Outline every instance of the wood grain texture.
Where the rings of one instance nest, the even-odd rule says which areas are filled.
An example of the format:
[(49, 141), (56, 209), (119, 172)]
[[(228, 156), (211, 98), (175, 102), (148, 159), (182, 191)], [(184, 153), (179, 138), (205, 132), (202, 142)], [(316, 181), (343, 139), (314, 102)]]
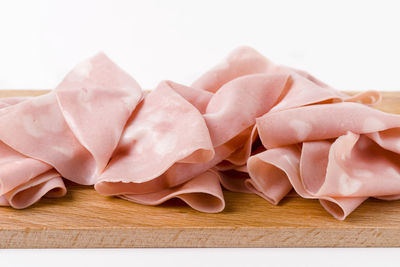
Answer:
[[(383, 201), (370, 199), (364, 203), (344, 221), (337, 221), (322, 208), (317, 200), (309, 200), (298, 198), (286, 198), (278, 206), (274, 206), (257, 196), (253, 195), (225, 192), (226, 208), (221, 214), (207, 214), (198, 212), (175, 200), (170, 201), (160, 206), (155, 207), (140, 205), (116, 198), (100, 196), (92, 187), (70, 186), (66, 197), (59, 199), (43, 199), (32, 207), (22, 210), (16, 210), (6, 207), (0, 208), (0, 248), (29, 248), (144, 247), (355, 247), (377, 247), (400, 246), (400, 201)], [(382, 110), (400, 114), (400, 92), (383, 92), (384, 100), (376, 107)], [(47, 91), (4, 91), (0, 91), (0, 97), (8, 96), (39, 95)]]

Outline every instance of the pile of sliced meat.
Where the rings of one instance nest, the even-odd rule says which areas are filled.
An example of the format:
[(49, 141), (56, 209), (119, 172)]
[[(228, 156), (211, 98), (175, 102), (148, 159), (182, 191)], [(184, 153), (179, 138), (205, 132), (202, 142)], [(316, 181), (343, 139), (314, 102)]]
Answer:
[(101, 53), (79, 64), (70, 72), (56, 89), (45, 95), (34, 97), (0, 99), (0, 197), (0, 205), (25, 208), (45, 197), (63, 197), (66, 193), (65, 179), (83, 185), (93, 185), (97, 192), (106, 196), (116, 196), (134, 202), (149, 205), (158, 205), (172, 198), (179, 198), (195, 209), (204, 212), (222, 212), (225, 206), (222, 188), (232, 191), (256, 194), (275, 205), (288, 194), (319, 200), (322, 206), (336, 218), (342, 220), (369, 197), (391, 200), (400, 198), (400, 116), (383, 112), (370, 107), (381, 99), (377, 92), (369, 91), (350, 96), (323, 83), (305, 72), (272, 63), (253, 49), (242, 47), (235, 50), (222, 62), (203, 75), (191, 85), (187, 86), (170, 81), (162, 81), (155, 89), (148, 92), (143, 91), (136, 81)]

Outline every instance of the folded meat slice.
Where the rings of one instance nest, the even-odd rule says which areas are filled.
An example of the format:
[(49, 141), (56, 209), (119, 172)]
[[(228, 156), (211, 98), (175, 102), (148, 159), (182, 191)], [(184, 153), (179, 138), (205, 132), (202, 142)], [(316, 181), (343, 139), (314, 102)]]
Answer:
[(263, 144), (266, 148), (270, 148), (299, 143), (305, 141), (321, 140), (338, 137), (345, 134), (349, 131), (360, 134), (369, 134), (374, 136), (378, 140), (383, 138), (387, 144), (388, 148), (396, 152), (400, 152), (400, 147), (396, 145), (398, 140), (396, 134), (400, 125), (400, 116), (383, 112), (358, 103), (351, 103), (344, 102), (327, 105), (317, 105), (295, 108), (266, 114), (257, 119), (257, 126), (260, 138)]
[[(126, 123), (133, 111), (141, 100), (143, 96), (141, 88), (133, 78), (121, 69), (102, 53), (100, 53), (95, 56), (77, 65), (65, 78), (55, 90), (58, 106), (69, 128), (80, 144), (89, 152), (96, 163), (96, 168), (91, 177), (97, 176), (105, 167), (118, 143)], [(95, 179), (90, 179), (89, 184), (93, 184)], [(79, 180), (75, 182), (86, 183)]]
[[(349, 132), (338, 138), (331, 146), (325, 179), (318, 180), (311, 177), (305, 181), (316, 195), (325, 195), (343, 197), (356, 197), (383, 196), (400, 195), (400, 154), (393, 152), (382, 147), (366, 135), (360, 135)], [(303, 166), (309, 168), (308, 173), (312, 173), (312, 167), (310, 163), (308, 166)], [(397, 139), (400, 140), (400, 134)]]
[(64, 183), (59, 173), (53, 169), (37, 176), (26, 183), (19, 186), (8, 192), (2, 196), (4, 201), (3, 205), (9, 205), (17, 209), (22, 209), (28, 207), (32, 205), (38, 201), (43, 197), (52, 198), (56, 198), (61, 197), (65, 195), (67, 191)]
[[(322, 161), (314, 162), (307, 158), (303, 159), (302, 150), (299, 145), (288, 146), (270, 149), (249, 158), (248, 163), (248, 168), (251, 179), (247, 179), (246, 183), (250, 190), (264, 198), (275, 205), (294, 188), (297, 194), (304, 198), (315, 199), (319, 199), (322, 205), (336, 218), (341, 220), (345, 219), (348, 215), (366, 199), (366, 197), (354, 197), (350, 198), (334, 197), (323, 195), (315, 195), (305, 187), (302, 178), (307, 175), (303, 173), (303, 161), (313, 165), (314, 170), (319, 170), (312, 174), (314, 178), (321, 179), (321, 174), (323, 177), (327, 162)], [(327, 147), (322, 146), (326, 152)]]
[(195, 209), (203, 212), (214, 213), (222, 211), (225, 207), (225, 203), (222, 191), (220, 186), (218, 173), (211, 170), (209, 170), (193, 178), (187, 182), (181, 185), (164, 189), (153, 193), (141, 194), (126, 194), (121, 196), (121, 198), (136, 202), (141, 204), (152, 205), (158, 205), (172, 198), (178, 198), (182, 200), (190, 206)]
[(398, 199), (400, 194), (400, 171), (398, 167), (400, 163), (400, 116), (379, 111), (357, 103), (348, 103), (342, 102), (329, 105), (315, 105), (280, 111), (267, 114), (257, 120), (258, 131), (262, 142), (267, 150), (249, 158), (247, 166), (251, 179), (244, 182), (257, 193), (276, 205), (293, 187), (300, 196), (307, 198), (317, 198), (326, 209), (336, 218), (343, 219), (368, 197), (375, 197), (385, 199)]
[(0, 98), (0, 109), (8, 107), (21, 102), (29, 99), (33, 97), (6, 97), (4, 98)]
[[(109, 165), (94, 187), (103, 195), (118, 195), (139, 202), (133, 196), (152, 194), (154, 198), (151, 203), (160, 203), (165, 200), (160, 192), (166, 192), (189, 182), (211, 168), (227, 171), (233, 176), (235, 171), (239, 179), (228, 179), (227, 173), (221, 172), (220, 180), (226, 188), (249, 192), (244, 182), (249, 178), (244, 166), (252, 151), (252, 147), (258, 138), (255, 119), (269, 112), (324, 102), (350, 101), (373, 102), (367, 93), (352, 97), (331, 88), (304, 72), (273, 64), (251, 48), (240, 48), (231, 53), (225, 61), (205, 74), (190, 87), (167, 81), (163, 82), (158, 88), (147, 95), (144, 102), (132, 116)], [(200, 161), (183, 160), (182, 151), (187, 153), (184, 157), (194, 157), (189, 155), (197, 148), (185, 148), (175, 151), (172, 144), (176, 143), (177, 137), (170, 141), (171, 130), (159, 131), (155, 125), (162, 121), (167, 125), (172, 118), (177, 126), (180, 122), (189, 125), (183, 118), (169, 110), (169, 119), (161, 101), (157, 96), (172, 99), (180, 99), (185, 105), (189, 103), (203, 115), (215, 154)], [(185, 147), (189, 147), (197, 135), (186, 130), (186, 136), (178, 140)], [(153, 146), (168, 144), (164, 152), (155, 154)], [(183, 136), (178, 131), (176, 136)], [(186, 138), (192, 141), (185, 143)], [(164, 129), (172, 128), (165, 125)], [(375, 101), (380, 100), (375, 96)], [(183, 102), (182, 98), (188, 102)]]
[(371, 105), (377, 103), (380, 99), (380, 94), (374, 91), (367, 91), (354, 96), (350, 96), (331, 87), (318, 80), (306, 72), (275, 64), (270, 61), (253, 49), (248, 47), (242, 47), (235, 50), (221, 63), (207, 72), (192, 84), (192, 88), (214, 93), (209, 102), (204, 112), (204, 117), (206, 121), (215, 147), (225, 144), (228, 140), (242, 136), (241, 143), (231, 148), (232, 153), (217, 165), (216, 169), (223, 171), (229, 171), (229, 176), (225, 173), (221, 173), (221, 182), (225, 188), (229, 188), (234, 191), (248, 192), (248, 189), (244, 183), (248, 174), (236, 170), (244, 165), (252, 152), (257, 146), (253, 147), (258, 141), (257, 127), (255, 127), (255, 119), (264, 115), (279, 111), (317, 104), (329, 104), (339, 102), (358, 102)]
[(268, 112), (276, 103), (288, 84), (289, 76), (285, 75), (254, 74), (241, 77), (233, 80), (223, 85), (213, 96), (208, 103), (204, 117), (208, 127), (213, 144), (216, 147), (225, 143), (233, 138), (248, 128), (254, 126), (257, 117), (261, 116)]
[[(127, 200), (150, 205), (158, 205), (172, 198), (179, 198), (195, 209), (206, 212), (220, 212), (225, 206), (220, 183), (228, 190), (257, 194), (275, 204), (293, 190), (302, 197), (319, 199), (322, 205), (338, 219), (343, 219), (367, 198), (372, 196), (383, 199), (396, 199), (400, 197), (399, 184), (400, 143), (399, 116), (387, 114), (367, 107), (380, 101), (380, 95), (374, 90), (351, 96), (333, 88), (305, 72), (273, 63), (251, 48), (243, 47), (234, 51), (220, 64), (203, 75), (189, 87), (165, 80), (155, 89), (144, 96), (137, 82), (124, 72), (101, 53), (75, 67), (55, 90), (46, 95), (32, 98), (11, 98), (0, 100), (0, 123), (7, 126), (0, 130), (0, 205), (10, 205), (16, 208), (24, 208), (39, 200), (43, 196), (55, 197), (64, 195), (66, 191), (61, 176), (79, 184), (92, 185), (102, 195), (116, 195)], [(377, 179), (385, 182), (377, 187)]]
[(220, 89), (223, 85), (236, 78), (252, 74), (265, 73), (271, 63), (255, 50), (249, 47), (239, 47), (230, 53), (223, 61), (205, 73), (194, 82), (191, 87), (198, 89), (209, 91), (214, 93)]
[(252, 48), (244, 46), (232, 51), (227, 58), (197, 79), (192, 85), (193, 88), (204, 90), (212, 92), (216, 92), (225, 84), (237, 78), (255, 74), (286, 75), (290, 75), (292, 83), (290, 87), (281, 97), (281, 103), (279, 103), (271, 110), (278, 110), (312, 104), (319, 102), (324, 102), (328, 103), (346, 101), (358, 102), (366, 104), (374, 104), (380, 100), (380, 94), (375, 91), (365, 91), (354, 96), (350, 96), (333, 88), (317, 79), (305, 71), (296, 69), (282, 65), (275, 64), (267, 59), (261, 54)]
[(104, 54), (100, 53), (94, 57), (78, 65), (69, 73), (61, 84), (52, 92), (42, 96), (31, 98), (0, 110), (0, 124), (9, 126), (0, 129), (0, 140), (16, 151), (29, 158), (40, 160), (55, 168), (63, 177), (80, 184), (90, 185), (107, 164), (120, 138), (121, 133), (132, 112), (142, 97), (141, 89), (133, 79), (107, 58)]
[(51, 166), (41, 161), (27, 157), (17, 152), (0, 141), (0, 200), (0, 205), (11, 206), (15, 208), (25, 208), (35, 203), (43, 196), (61, 197), (67, 192), (61, 177)]
[[(247, 159), (242, 154), (246, 154), (251, 142), (246, 141), (255, 135), (254, 125), (256, 117), (260, 116), (269, 110), (278, 100), (288, 81), (288, 75), (275, 75), (255, 74), (233, 80), (222, 86), (215, 94), (165, 81), (157, 88), (146, 96), (143, 103), (131, 119), (121, 139), (120, 144), (108, 167), (95, 187), (102, 194), (111, 195), (153, 193), (183, 184), (200, 175), (227, 158), (240, 148), (245, 152), (238, 152), (232, 156), (231, 161), (239, 160), (244, 163)], [(157, 146), (163, 146), (164, 150), (159, 152)], [(193, 152), (200, 153), (197, 157)], [(127, 166), (131, 166), (127, 173)]]
[(203, 114), (206, 112), (207, 106), (214, 94), (210, 92), (203, 90), (190, 87), (177, 83), (170, 81), (164, 81), (167, 85), (187, 101), (197, 108), (200, 113)]
[(4, 98), (0, 100), (0, 122), (8, 127), (0, 128), (0, 173), (0, 188), (1, 204), (10, 205), (16, 208), (24, 208), (39, 200), (43, 196), (56, 197), (64, 195), (66, 191), (61, 176), (80, 184), (92, 185), (99, 174), (103, 171), (117, 145), (126, 122), (142, 98), (142, 91), (137, 83), (103, 54), (99, 54), (77, 65), (65, 78), (57, 88), (48, 94), (36, 97), (18, 98)]
[(248, 158), (254, 150), (254, 148), (259, 146), (262, 143), (258, 142), (258, 133), (255, 125), (250, 127), (244, 131), (240, 134), (236, 138), (240, 137), (241, 135), (245, 137), (241, 147), (238, 148), (231, 154), (216, 166), (216, 169), (223, 171), (226, 170), (233, 170), (233, 169), (237, 170), (241, 168), (245, 168)]
[[(24, 208), (36, 203), (42, 196), (60, 197), (66, 194), (66, 190), (63, 181), (59, 174), (53, 170), (51, 166), (39, 160), (27, 157), (8, 146), (0, 141), (0, 206), (11, 206), (14, 208)], [(4, 98), (0, 99), (0, 108), (5, 108), (19, 103), (30, 98), (10, 97), (12, 98)]]
[(224, 170), (219, 170), (220, 176), (220, 182), (222, 186), (226, 189), (230, 191), (244, 193), (254, 193), (254, 190), (246, 184), (250, 177), (247, 170), (247, 165), (245, 165), (245, 169), (244, 169), (240, 167), (235, 169), (231, 168), (228, 170), (222, 171)]
[(20, 153), (19, 153), (8, 146), (1, 142), (0, 143), (0, 174), (1, 172), (0, 181), (0, 196), (12, 190), (16, 187), (27, 182), (43, 173), (49, 171), (53, 167), (39, 160), (27, 157)]
[[(143, 101), (129, 121), (125, 129), (118, 146), (109, 164), (95, 185), (96, 190), (103, 195), (123, 195), (142, 194), (158, 192), (158, 196), (163, 195), (161, 191), (182, 184), (195, 176), (192, 165), (198, 163), (199, 165), (206, 164), (214, 158), (214, 150), (205, 121), (199, 111), (179, 94), (173, 90), (168, 82), (162, 82), (157, 88), (146, 95)], [(189, 167), (189, 170), (179, 170), (179, 166)], [(136, 199), (131, 196), (124, 198)], [(210, 183), (210, 187), (216, 186)], [(187, 175), (188, 171), (192, 174)], [(205, 171), (201, 170), (199, 174)]]

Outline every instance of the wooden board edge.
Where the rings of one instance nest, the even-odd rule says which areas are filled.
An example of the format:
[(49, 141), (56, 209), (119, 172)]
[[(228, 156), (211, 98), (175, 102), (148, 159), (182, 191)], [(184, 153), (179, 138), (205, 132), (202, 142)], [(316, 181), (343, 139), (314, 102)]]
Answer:
[(64, 229), (56, 230), (0, 230), (0, 248), (179, 248), (205, 248), (250, 247), (254, 248), (259, 247), (399, 247), (400, 229), (390, 229), (384, 228), (350, 229), (286, 228), (267, 229), (253, 228), (246, 229), (242, 228), (204, 229), (197, 228), (171, 229), (146, 229), (113, 229), (109, 230), (89, 229), (84, 230), (74, 229), (68, 230)]

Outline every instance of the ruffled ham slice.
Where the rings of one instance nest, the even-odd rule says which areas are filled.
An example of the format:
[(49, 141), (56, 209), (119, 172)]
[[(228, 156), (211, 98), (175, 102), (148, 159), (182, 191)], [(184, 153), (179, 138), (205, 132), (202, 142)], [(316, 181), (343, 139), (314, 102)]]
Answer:
[(152, 205), (157, 205), (173, 198), (178, 198), (182, 200), (191, 207), (202, 212), (214, 213), (222, 211), (225, 207), (225, 203), (219, 181), (219, 175), (215, 171), (209, 170), (193, 178), (184, 184), (174, 187), (164, 189), (153, 193), (143, 194), (126, 194), (121, 196), (121, 198), (136, 202), (141, 204)]
[[(21, 209), (30, 206), (40, 200), (43, 196), (48, 197), (63, 197), (66, 193), (66, 189), (62, 179), (58, 173), (49, 165), (39, 160), (27, 157), (11, 148), (2, 142), (0, 142), (0, 206), (11, 206), (14, 208)], [(13, 97), (0, 99), (0, 108), (8, 107), (19, 103), (29, 98), (17, 98)]]
[[(281, 75), (275, 75), (255, 74), (234, 80), (221, 87), (214, 95), (167, 81), (162, 83), (145, 97), (143, 104), (128, 123), (119, 145), (108, 167), (95, 185), (97, 191), (105, 195), (118, 195), (152, 193), (164, 190), (173, 190), (172, 188), (189, 182), (227, 158), (238, 149), (242, 147), (244, 142), (251, 136), (256, 117), (265, 113), (275, 104), (285, 87), (289, 76)], [(216, 183), (209, 183), (208, 188), (215, 187)], [(134, 201), (135, 197), (128, 198)], [(263, 102), (257, 101), (264, 98)]]
[(212, 92), (216, 92), (225, 84), (237, 78), (255, 74), (286, 75), (291, 75), (291, 84), (287, 86), (286, 90), (281, 96), (281, 101), (271, 110), (276, 110), (321, 102), (329, 103), (333, 102), (348, 101), (358, 102), (370, 105), (377, 103), (380, 99), (380, 94), (375, 91), (366, 91), (353, 96), (350, 96), (331, 87), (320, 81), (305, 71), (299, 70), (285, 66), (275, 64), (253, 49), (249, 47), (239, 47), (230, 53), (227, 58), (204, 74), (192, 84), (192, 87)]
[[(386, 113), (355, 103), (338, 103), (330, 105), (316, 105), (267, 114), (256, 120), (261, 139), (267, 150), (250, 158), (247, 164), (251, 179), (247, 181), (254, 191), (276, 205), (293, 187), (300, 196), (307, 198), (315, 198), (320, 199), (321, 204), (335, 217), (342, 220), (368, 197), (376, 197), (384, 199), (397, 199), (400, 193), (400, 148), (399, 144), (400, 136), (400, 116)], [(288, 123), (283, 124), (279, 121), (283, 119)], [(336, 118), (327, 121), (327, 117)], [(281, 159), (276, 163), (277, 157)]]
[(60, 196), (65, 195), (65, 187), (60, 176), (80, 184), (93, 185), (95, 179), (106, 166), (119, 140), (124, 127), (133, 110), (142, 98), (142, 91), (136, 82), (127, 74), (120, 69), (104, 55), (100, 53), (94, 57), (76, 66), (55, 90), (43, 96), (27, 98), (5, 98), (0, 101), (0, 123), (8, 126), (0, 128), (0, 149), (1, 159), (0, 194), (2, 198), (1, 203), (18, 208), (24, 208), (39, 200), (43, 195)]
[[(208, 97), (203, 94), (204, 98), (192, 98), (196, 91), (190, 89), (186, 90), (181, 85), (165, 81), (147, 95), (138, 110), (129, 121), (118, 146), (108, 166), (95, 185), (96, 190), (103, 195), (116, 195), (128, 200), (143, 204), (154, 205), (162, 203), (174, 197), (180, 198), (190, 206), (198, 210), (206, 212), (217, 212), (223, 210), (225, 205), (219, 181), (219, 174), (208, 170), (219, 160), (220, 155), (227, 153), (222, 149), (214, 150), (206, 123), (201, 113), (196, 107), (204, 106), (201, 99), (208, 101)], [(188, 102), (184, 97), (196, 101), (195, 106)]]
[(55, 90), (44, 96), (0, 99), (0, 124), (8, 126), (0, 129), (0, 205), (9, 205), (15, 208), (26, 208), (44, 197), (62, 197), (67, 191), (62, 179), (85, 185), (93, 185), (101, 195), (116, 196), (134, 202), (149, 205), (158, 205), (172, 198), (178, 198), (193, 208), (203, 212), (221, 212), (225, 206), (221, 184), (226, 190), (257, 194), (273, 204), (278, 204), (282, 198), (292, 195), (319, 200), (322, 206), (336, 218), (342, 220), (369, 197), (391, 200), (400, 198), (400, 116), (379, 111), (370, 107), (380, 101), (381, 95), (374, 90), (352, 95), (343, 93), (322, 82), (306, 72), (273, 63), (251, 48), (242, 47), (235, 50), (222, 62), (204, 74), (189, 87), (170, 81), (163, 81), (152, 92), (144, 93), (133, 79), (101, 53), (75, 67)]
[(194, 163), (204, 163), (210, 161), (214, 156), (214, 151), (205, 121), (199, 111), (171, 88), (168, 83), (163, 82), (154, 90), (147, 94), (141, 105), (128, 122), (119, 144), (107, 168), (99, 178), (95, 186), (96, 190), (103, 194), (140, 193), (147, 193), (156, 191), (161, 188), (179, 185), (188, 179), (180, 179), (176, 173), (167, 171), (176, 163), (187, 165)]
[(53, 198), (63, 197), (66, 194), (67, 190), (63, 181), (60, 175), (54, 170), (49, 171), (35, 177), (28, 182), (19, 186), (8, 192), (2, 196), (4, 201), (3, 205), (9, 205), (17, 209), (22, 209), (30, 206), (39, 201), (42, 197)]

